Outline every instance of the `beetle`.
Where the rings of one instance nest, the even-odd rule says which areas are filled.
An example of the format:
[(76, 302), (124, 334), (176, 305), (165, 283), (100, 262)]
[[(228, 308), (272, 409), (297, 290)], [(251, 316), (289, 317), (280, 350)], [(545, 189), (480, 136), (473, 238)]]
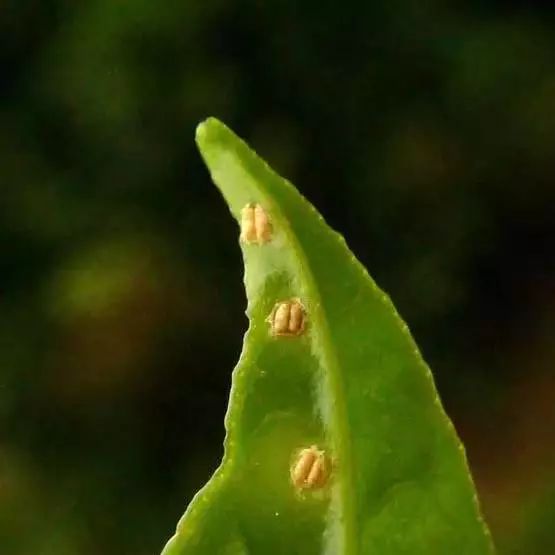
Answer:
[(294, 487), (299, 490), (312, 490), (321, 488), (327, 483), (329, 475), (329, 463), (324, 451), (320, 449), (315, 445), (297, 451), (293, 464), (291, 465), (290, 472), (291, 481)]
[(248, 203), (241, 211), (241, 229), (240, 240), (247, 244), (257, 244), (261, 245), (270, 241), (272, 236), (272, 226), (265, 210), (260, 204), (254, 203)]
[(305, 327), (306, 311), (303, 305), (299, 299), (295, 298), (289, 300), (277, 302), (267, 320), (270, 324), (272, 336), (297, 336), (303, 334)]

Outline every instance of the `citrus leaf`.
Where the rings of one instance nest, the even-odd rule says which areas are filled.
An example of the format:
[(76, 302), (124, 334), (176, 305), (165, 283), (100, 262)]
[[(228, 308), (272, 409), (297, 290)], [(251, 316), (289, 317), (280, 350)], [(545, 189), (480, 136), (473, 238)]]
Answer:
[(367, 555), (432, 554), (483, 555), (493, 553), (491, 539), (482, 518), (462, 446), (438, 398), (431, 375), (410, 334), (388, 297), (380, 290), (340, 237), (290, 183), (279, 176), (221, 122), (210, 118), (197, 128), (197, 143), (214, 180), (241, 226), (241, 246), (244, 258), (249, 325), (239, 363), (234, 370), (226, 426), (224, 461), (206, 486), (193, 499), (162, 555), (265, 555), (284, 554)]

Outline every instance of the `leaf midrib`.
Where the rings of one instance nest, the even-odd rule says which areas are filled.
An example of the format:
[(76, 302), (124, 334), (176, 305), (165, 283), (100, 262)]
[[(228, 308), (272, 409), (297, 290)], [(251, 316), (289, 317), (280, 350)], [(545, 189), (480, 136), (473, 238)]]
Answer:
[[(343, 534), (343, 555), (357, 555), (355, 503), (354, 470), (348, 420), (344, 389), (338, 357), (332, 341), (328, 320), (317, 283), (305, 252), (292, 229), (279, 204), (259, 184), (258, 180), (249, 172), (253, 178), (253, 182), (270, 213), (274, 222), (279, 223), (279, 228), (286, 238), (294, 255), (298, 274), (305, 283), (305, 288), (310, 296), (309, 319), (316, 324), (309, 329), (317, 331), (311, 341), (319, 342), (322, 347), (316, 350), (321, 356), (328, 380), (332, 401), (330, 431), (334, 446), (340, 453), (334, 453), (334, 460), (340, 461), (334, 475), (340, 475), (340, 500), (342, 515), (341, 523)], [(284, 186), (290, 187), (289, 183), (279, 176)]]

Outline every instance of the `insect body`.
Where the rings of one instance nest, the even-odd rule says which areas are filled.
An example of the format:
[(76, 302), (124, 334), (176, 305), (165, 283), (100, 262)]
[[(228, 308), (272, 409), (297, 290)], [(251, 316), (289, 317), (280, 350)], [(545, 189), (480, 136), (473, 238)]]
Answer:
[(280, 336), (295, 336), (304, 333), (306, 313), (304, 307), (298, 299), (292, 299), (285, 301), (281, 301), (276, 304), (268, 319), (271, 326), (271, 331), (273, 335)]
[(329, 475), (329, 465), (324, 452), (314, 445), (298, 452), (290, 470), (291, 483), (299, 490), (309, 490), (318, 489), (324, 486), (327, 482)]
[(260, 204), (249, 203), (242, 208), (241, 215), (241, 231), (240, 240), (247, 244), (263, 244), (270, 241), (272, 233), (272, 227), (267, 214)]

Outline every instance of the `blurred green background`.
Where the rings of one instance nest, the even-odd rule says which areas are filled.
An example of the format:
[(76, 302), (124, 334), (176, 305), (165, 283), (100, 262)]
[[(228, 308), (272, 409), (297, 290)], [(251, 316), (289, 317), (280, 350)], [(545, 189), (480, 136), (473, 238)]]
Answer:
[(555, 546), (555, 11), (550, 2), (414, 0), (328, 3), (311, 0), (166, 0), (3, 0), (0, 13), (0, 555), (151, 555), (159, 552), (189, 500), (219, 463), (231, 369), (237, 360), (246, 324), (237, 228), (209, 178), (194, 145), (194, 127), (202, 118), (213, 114), (232, 126), (321, 210), (396, 303), (433, 369), (442, 398), (466, 445), (484, 509), (501, 554), (554, 555)]

